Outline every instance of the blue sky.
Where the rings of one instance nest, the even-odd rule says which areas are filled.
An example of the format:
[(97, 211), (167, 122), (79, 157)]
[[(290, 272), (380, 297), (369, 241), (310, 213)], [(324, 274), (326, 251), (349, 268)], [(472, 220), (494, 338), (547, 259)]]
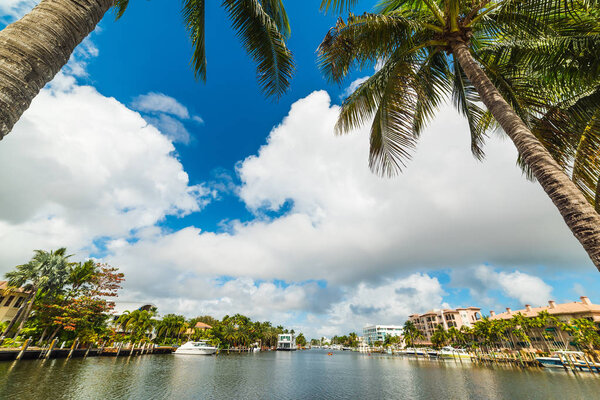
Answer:
[[(277, 101), (263, 97), (255, 80), (255, 68), (239, 44), (218, 2), (208, 2), (207, 29), (208, 83), (196, 82), (189, 64), (190, 44), (182, 24), (179, 7), (167, 0), (134, 1), (119, 22), (108, 13), (97, 30), (80, 47), (69, 64), (38, 97), (11, 134), (0, 143), (0, 180), (10, 195), (0, 200), (0, 273), (28, 259), (32, 249), (66, 246), (81, 259), (92, 256), (120, 267), (128, 276), (122, 302), (151, 301), (163, 312), (222, 315), (237, 312), (291, 326), (313, 336), (359, 331), (364, 323), (403, 323), (408, 314), (438, 307), (480, 305), (484, 310), (544, 304), (548, 300), (573, 301), (585, 293), (598, 303), (599, 275), (540, 188), (524, 179), (514, 163), (516, 154), (510, 143), (497, 137), (489, 138), (487, 160), (481, 164), (470, 157), (465, 122), (451, 109), (444, 106), (424, 136), (405, 174), (392, 180), (375, 177), (367, 169), (368, 126), (341, 139), (332, 135), (340, 97), (352, 83), (371, 74), (374, 70), (354, 71), (343, 86), (327, 84), (316, 66), (316, 48), (337, 17), (318, 12), (319, 0), (285, 2), (293, 26), (289, 44), (298, 66), (289, 92)], [(28, 0), (12, 0), (0, 6), (3, 21), (14, 20), (36, 2)], [(373, 2), (363, 0), (356, 10), (368, 10)]]

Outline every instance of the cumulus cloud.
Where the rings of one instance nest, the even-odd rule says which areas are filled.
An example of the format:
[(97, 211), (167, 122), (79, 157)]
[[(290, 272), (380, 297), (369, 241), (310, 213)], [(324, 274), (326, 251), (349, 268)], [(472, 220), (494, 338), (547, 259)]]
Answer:
[[(240, 163), (238, 171), (242, 184), (238, 195), (259, 217), (249, 222), (232, 221), (226, 233), (204, 232), (192, 226), (164, 235), (156, 235), (127, 246), (111, 256), (117, 264), (179, 274), (189, 270), (204, 275), (250, 276), (261, 279), (307, 280), (322, 279), (337, 283), (353, 282), (428, 268), (456, 268), (488, 262), (499, 267), (548, 265), (555, 266), (571, 265), (575, 268), (591, 267), (589, 261), (560, 218), (550, 201), (538, 186), (525, 180), (514, 164), (516, 154), (511, 143), (491, 140), (485, 163), (476, 162), (470, 155), (466, 124), (452, 110), (444, 109), (429, 130), (424, 134), (417, 153), (404, 174), (396, 179), (382, 179), (370, 173), (367, 166), (368, 128), (347, 136), (335, 137), (332, 132), (338, 111), (325, 92), (316, 92), (296, 102), (282, 124), (275, 128), (259, 152)], [(273, 220), (262, 216), (261, 210), (279, 211), (287, 203), (289, 210)]]
[(191, 136), (189, 132), (182, 121), (189, 120), (202, 125), (204, 122), (200, 116), (194, 115), (190, 115), (188, 108), (183, 105), (174, 98), (161, 93), (151, 92), (150, 93), (136, 97), (132, 103), (132, 108), (142, 112), (144, 117), (147, 122), (155, 126), (175, 142), (186, 144), (190, 144)]
[(176, 116), (183, 119), (187, 119), (190, 117), (188, 109), (172, 97), (166, 95), (161, 93), (150, 92), (150, 93), (136, 97), (133, 102), (132, 107), (140, 111), (147, 112), (158, 112), (175, 115)]
[(516, 270), (511, 272), (503, 271), (497, 271), (492, 267), (488, 265), (482, 265), (475, 267), (457, 269), (452, 272), (452, 282), (454, 286), (470, 288), (471, 296), (485, 302), (489, 305), (498, 308), (497, 300), (494, 297), (493, 291), (499, 291), (505, 296), (519, 301), (522, 305), (527, 304), (538, 306), (545, 304), (551, 298), (552, 292), (552, 287), (546, 283), (539, 277)]
[[(590, 267), (589, 262), (540, 188), (524, 179), (514, 163), (516, 154), (510, 142), (490, 140), (487, 161), (480, 163), (470, 157), (467, 128), (452, 110), (444, 109), (422, 139), (417, 153), (404, 174), (396, 179), (381, 179), (367, 170), (368, 127), (350, 135), (336, 138), (332, 133), (338, 110), (325, 92), (316, 92), (293, 105), (288, 116), (271, 133), (257, 155), (248, 157), (236, 168), (242, 183), (237, 194), (257, 217), (249, 222), (231, 221), (226, 232), (205, 232), (193, 226), (169, 233), (154, 231), (134, 243), (125, 243), (112, 251), (108, 259), (131, 274), (144, 270), (144, 277), (128, 284), (129, 289), (141, 293), (162, 292), (174, 301), (193, 294), (175, 295), (172, 287), (165, 288), (165, 277), (209, 277), (222, 276), (271, 282), (277, 279), (293, 282), (325, 280), (329, 289), (342, 290), (347, 301), (330, 302), (337, 312), (309, 313), (305, 318), (312, 327), (323, 325), (324, 319), (343, 314), (353, 321), (375, 322), (392, 309), (403, 310), (395, 316), (400, 324), (406, 312), (419, 311), (420, 304), (429, 308), (442, 303), (443, 290), (433, 284), (420, 292), (417, 286), (402, 287), (388, 281), (425, 269), (459, 269), (489, 261), (501, 271), (519, 264), (521, 271), (495, 272), (479, 277), (486, 282), (494, 281), (506, 296), (533, 303), (546, 301), (551, 289), (540, 279), (527, 273), (528, 268), (542, 264), (554, 267), (568, 263), (576, 268)], [(403, 293), (406, 297), (417, 296), (414, 304), (404, 300), (403, 307), (375, 301), (363, 301), (372, 295), (368, 288), (380, 286), (383, 293)], [(424, 282), (435, 283), (428, 276), (420, 276)], [(282, 214), (272, 218), (264, 210)], [(350, 293), (357, 293), (352, 301)]]
[(0, 23), (8, 24), (20, 18), (32, 9), (35, 5), (39, 3), (39, 0), (3, 0), (0, 4)]
[(93, 253), (94, 242), (106, 238), (128, 238), (132, 232), (153, 226), (167, 215), (185, 215), (199, 210), (210, 200), (211, 191), (202, 185), (190, 185), (188, 176), (175, 156), (173, 143), (155, 128), (144, 121), (138, 113), (130, 110), (116, 100), (102, 95), (92, 87), (77, 85), (72, 75), (60, 74), (54, 82), (40, 93), (9, 135), (0, 144), (0, 178), (3, 194), (0, 198), (0, 264), (7, 268), (29, 258), (33, 248), (50, 248), (67, 245), (73, 251), (84, 248)]

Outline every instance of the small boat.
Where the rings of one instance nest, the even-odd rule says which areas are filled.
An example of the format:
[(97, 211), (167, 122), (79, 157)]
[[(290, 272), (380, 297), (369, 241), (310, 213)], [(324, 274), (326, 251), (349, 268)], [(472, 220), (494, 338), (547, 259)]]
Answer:
[(543, 367), (550, 368), (567, 368), (569, 367), (581, 370), (590, 370), (594, 372), (600, 372), (600, 364), (589, 361), (585, 359), (585, 355), (583, 352), (573, 351), (566, 351), (556, 351), (551, 353), (550, 357), (536, 357), (536, 359)]
[(218, 349), (215, 347), (209, 345), (207, 341), (200, 341), (196, 342), (190, 341), (177, 348), (174, 354), (197, 355), (211, 355), (216, 353)]

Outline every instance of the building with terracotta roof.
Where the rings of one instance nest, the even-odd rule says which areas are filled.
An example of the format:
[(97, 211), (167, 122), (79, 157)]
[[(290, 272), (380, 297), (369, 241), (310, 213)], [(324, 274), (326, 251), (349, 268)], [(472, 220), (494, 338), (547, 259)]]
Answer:
[(7, 281), (0, 281), (0, 323), (11, 321), (14, 317), (22, 304), (26, 299), (30, 292), (25, 290), (22, 288), (14, 289), (16, 288), (9, 288)]
[(195, 324), (195, 328), (201, 330), (205, 330), (212, 329), (212, 326), (209, 325), (200, 321)]
[[(533, 318), (538, 316), (542, 312), (546, 312), (553, 317), (564, 323), (568, 323), (574, 319), (588, 319), (600, 326), (600, 305), (593, 304), (587, 296), (581, 296), (579, 301), (557, 304), (552, 300), (548, 301), (548, 306), (534, 307), (526, 304), (524, 309), (514, 310), (514, 311), (507, 307), (505, 312), (497, 314), (493, 311), (490, 311), (490, 320), (509, 320), (518, 315), (527, 318)], [(522, 348), (534, 348), (548, 350), (567, 347), (571, 349), (575, 350), (576, 346), (570, 333), (557, 328), (554, 323), (547, 326), (539, 328), (529, 328), (530, 342), (521, 342), (515, 343)]]
[(432, 310), (422, 314), (414, 314), (409, 316), (409, 320), (423, 333), (429, 343), (435, 329), (438, 325), (442, 325), (447, 330), (452, 327), (459, 329), (463, 326), (472, 327), (475, 323), (481, 319), (481, 309), (478, 307), (468, 307), (464, 308)]
[(585, 296), (581, 296), (580, 301), (558, 304), (552, 300), (549, 301), (547, 306), (535, 307), (526, 304), (524, 309), (514, 311), (507, 307), (505, 312), (497, 314), (493, 311), (490, 311), (490, 320), (497, 320), (502, 319), (506, 320), (512, 318), (519, 313), (525, 317), (536, 317), (540, 312), (545, 311), (554, 316), (563, 322), (568, 322), (573, 319), (582, 318), (586, 318), (594, 322), (600, 322), (600, 305), (596, 305), (591, 302), (589, 298)]

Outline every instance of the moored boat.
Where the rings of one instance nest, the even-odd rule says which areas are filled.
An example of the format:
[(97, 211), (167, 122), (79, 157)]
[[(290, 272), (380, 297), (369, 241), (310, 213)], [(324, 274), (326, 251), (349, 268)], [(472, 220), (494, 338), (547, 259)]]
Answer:
[(446, 359), (453, 359), (470, 360), (471, 357), (466, 350), (453, 348), (452, 346), (445, 346), (438, 352), (438, 357)]
[(190, 341), (177, 348), (174, 354), (197, 355), (211, 355), (217, 353), (217, 348), (209, 345), (207, 341), (200, 341), (196, 342)]

